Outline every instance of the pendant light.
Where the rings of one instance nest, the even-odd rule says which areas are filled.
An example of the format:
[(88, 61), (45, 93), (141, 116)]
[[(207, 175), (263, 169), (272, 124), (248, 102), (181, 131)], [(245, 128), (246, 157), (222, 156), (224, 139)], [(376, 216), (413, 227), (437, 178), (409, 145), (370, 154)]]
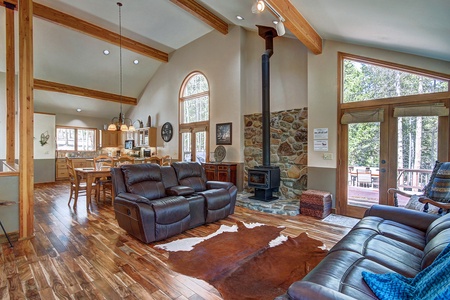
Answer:
[(122, 97), (123, 93), (122, 84), (123, 80), (122, 61), (122, 35), (121, 14), (121, 10), (122, 4), (121, 2), (117, 2), (117, 4), (119, 8), (119, 54), (120, 76), (120, 112), (119, 117), (114, 117), (111, 122), (112, 123), (108, 126), (108, 130), (113, 131), (128, 131), (129, 129), (126, 123), (127, 121), (131, 123), (131, 119), (125, 117), (122, 111)]

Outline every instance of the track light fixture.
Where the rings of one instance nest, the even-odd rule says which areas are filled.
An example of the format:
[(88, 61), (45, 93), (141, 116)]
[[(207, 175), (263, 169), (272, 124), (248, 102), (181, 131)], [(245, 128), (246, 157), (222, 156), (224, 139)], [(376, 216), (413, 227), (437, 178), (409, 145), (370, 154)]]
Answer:
[(263, 10), (264, 12), (265, 6), (265, 2), (262, 0), (257, 0), (252, 6), (252, 13), (257, 14), (262, 12)]
[(275, 30), (276, 28), (277, 34), (278, 36), (282, 36), (286, 33), (285, 27), (283, 23), (285, 20), (278, 11), (275, 10), (269, 3), (264, 0), (258, 0), (253, 4), (252, 9), (252, 13), (259, 13), (263, 11), (264, 11), (265, 7), (267, 6), (279, 20), (277, 23), (274, 22), (276, 25)]
[(278, 23), (276, 24), (275, 28), (278, 36), (283, 36), (285, 33), (285, 27), (282, 20), (280, 19)]

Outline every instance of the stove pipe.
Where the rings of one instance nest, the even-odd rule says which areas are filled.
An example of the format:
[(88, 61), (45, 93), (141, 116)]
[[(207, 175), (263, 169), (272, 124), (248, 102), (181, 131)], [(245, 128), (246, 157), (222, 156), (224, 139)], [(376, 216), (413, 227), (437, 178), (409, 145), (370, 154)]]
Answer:
[(263, 166), (270, 166), (270, 58), (273, 54), (273, 38), (278, 37), (275, 28), (262, 26), (257, 25), (259, 35), (266, 40), (265, 41), (266, 49), (262, 56), (262, 142), (263, 162)]

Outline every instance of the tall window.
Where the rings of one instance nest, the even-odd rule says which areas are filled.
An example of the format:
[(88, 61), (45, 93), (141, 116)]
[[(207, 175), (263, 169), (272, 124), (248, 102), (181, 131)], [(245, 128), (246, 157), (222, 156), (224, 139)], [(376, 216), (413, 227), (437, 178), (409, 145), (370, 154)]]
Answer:
[(431, 71), (349, 54), (339, 53), (339, 76), (341, 84), (339, 86), (339, 133), (341, 137), (338, 141), (340, 166), (338, 173), (337, 207), (340, 213), (358, 217), (362, 216), (366, 208), (376, 203), (405, 206), (409, 198), (399, 197), (397, 202), (386, 192), (390, 187), (413, 193), (420, 191), (429, 180), (435, 160), (448, 161), (449, 135), (448, 129), (450, 100), (448, 96), (450, 76)]
[(432, 93), (448, 91), (448, 79), (441, 79), (425, 75), (414, 73), (410, 70), (402, 70), (393, 66), (383, 66), (372, 63), (347, 58), (343, 60), (343, 77), (344, 82), (343, 95), (343, 103), (387, 98)]
[(180, 92), (180, 146), (181, 160), (186, 161), (192, 161), (205, 162), (208, 160), (209, 140), (209, 85), (205, 76), (199, 72), (193, 72), (187, 76), (182, 85)]
[(56, 130), (57, 143), (56, 150), (77, 151), (96, 151), (96, 129), (85, 128), (67, 127), (57, 127)]

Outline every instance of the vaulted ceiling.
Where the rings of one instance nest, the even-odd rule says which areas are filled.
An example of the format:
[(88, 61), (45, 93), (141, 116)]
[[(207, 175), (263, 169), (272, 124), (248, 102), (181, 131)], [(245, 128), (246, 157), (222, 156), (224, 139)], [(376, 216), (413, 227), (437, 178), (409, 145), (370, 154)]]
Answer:
[[(344, 0), (338, 1), (316, 0), (268, 0), (286, 20), (287, 38), (299, 38), (312, 52), (317, 53), (314, 38), (301, 40), (302, 32), (305, 28), (301, 15), (308, 21), (312, 28), (304, 37), (315, 31), (321, 38), (409, 53), (443, 60), (450, 61), (450, 1), (446, 0), (377, 0)], [(123, 36), (167, 54), (169, 59), (172, 52), (214, 30), (222, 30), (218, 25), (215, 29), (202, 17), (202, 13), (211, 13), (230, 26), (241, 26), (248, 30), (256, 31), (256, 25), (273, 26), (274, 15), (267, 10), (260, 14), (252, 14), (251, 9), (254, 0), (158, 0), (122, 0), (122, 32)], [(63, 84), (62, 89), (67, 89), (67, 85), (76, 91), (76, 87), (115, 94), (119, 94), (119, 47), (111, 43), (37, 16), (34, 20), (34, 48), (35, 78), (43, 81), (41, 85), (52, 82)], [(117, 34), (119, 30), (117, 0), (35, 0), (35, 3), (46, 6)], [(92, 98), (48, 91), (44, 89), (35, 89), (35, 110), (55, 113), (76, 114), (75, 109), (79, 107), (83, 108), (82, 115), (109, 118), (118, 114), (119, 103), (99, 101)], [(137, 99), (162, 62), (161, 57), (156, 58), (123, 48), (123, 94)], [(5, 10), (0, 8), (0, 40), (5, 40)], [(5, 72), (5, 44), (0, 42), (0, 72)], [(182, 3), (201, 4), (204, 10), (195, 9), (193, 13), (183, 9)], [(237, 20), (236, 15), (242, 16), (245, 20)], [(110, 51), (109, 55), (102, 54), (105, 49)], [(133, 64), (134, 59), (140, 60), (137, 65)]]

